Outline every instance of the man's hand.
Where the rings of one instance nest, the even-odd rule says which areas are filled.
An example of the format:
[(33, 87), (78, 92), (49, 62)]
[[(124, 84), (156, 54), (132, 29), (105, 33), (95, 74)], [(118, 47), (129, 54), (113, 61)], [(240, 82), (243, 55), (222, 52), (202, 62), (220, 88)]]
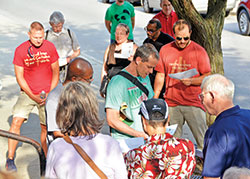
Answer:
[(185, 79), (181, 79), (180, 81), (186, 86), (191, 86), (192, 84), (192, 78), (187, 78)]
[(147, 139), (149, 136), (145, 133), (143, 132), (139, 132), (139, 135), (135, 137), (144, 137), (142, 138)]
[(47, 98), (47, 94), (46, 93), (46, 97), (42, 99), (40, 96), (40, 94), (38, 95), (34, 95), (30, 96), (32, 100), (33, 100), (41, 106), (45, 105), (45, 102)]
[(110, 108), (106, 108), (107, 120), (108, 125), (113, 128), (123, 133), (127, 134), (131, 136), (138, 137), (142, 137), (147, 138), (148, 136), (144, 132), (140, 131), (138, 131), (132, 128), (120, 120), (119, 119), (120, 115), (119, 110), (112, 109)]

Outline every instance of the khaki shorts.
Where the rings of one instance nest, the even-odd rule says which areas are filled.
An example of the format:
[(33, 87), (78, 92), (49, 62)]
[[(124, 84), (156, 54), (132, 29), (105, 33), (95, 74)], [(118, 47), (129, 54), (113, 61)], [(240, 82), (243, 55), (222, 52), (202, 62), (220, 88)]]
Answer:
[(13, 108), (12, 114), (13, 112), (13, 117), (18, 117), (25, 118), (25, 120), (27, 120), (29, 116), (29, 115), (35, 106), (38, 108), (40, 123), (44, 125), (46, 125), (45, 116), (45, 105), (41, 106), (31, 99), (25, 92), (21, 91), (17, 101)]

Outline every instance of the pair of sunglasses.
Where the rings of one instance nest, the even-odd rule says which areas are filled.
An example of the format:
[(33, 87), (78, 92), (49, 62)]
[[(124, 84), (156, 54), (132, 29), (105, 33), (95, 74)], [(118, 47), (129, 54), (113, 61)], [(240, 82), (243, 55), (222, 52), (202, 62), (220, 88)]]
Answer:
[(186, 41), (189, 40), (189, 37), (176, 37), (176, 40), (181, 41), (183, 38), (185, 42)]
[(30, 48), (32, 48), (32, 44), (28, 49), (28, 53), (31, 58), (34, 58), (34, 56), (35, 55), (31, 54), (31, 50), (33, 54), (33, 49)]
[(144, 27), (144, 30), (147, 32), (151, 33), (151, 34), (157, 31), (159, 29), (154, 30), (150, 29), (147, 29), (147, 27)]

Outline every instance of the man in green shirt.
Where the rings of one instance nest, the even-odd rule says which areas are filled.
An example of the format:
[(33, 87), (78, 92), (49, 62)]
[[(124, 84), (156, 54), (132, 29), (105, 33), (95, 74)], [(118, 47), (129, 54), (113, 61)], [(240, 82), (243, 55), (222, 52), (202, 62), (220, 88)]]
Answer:
[[(105, 106), (107, 115), (107, 122), (111, 129), (111, 136), (117, 139), (135, 137), (142, 137), (146, 138), (147, 136), (144, 132), (142, 126), (141, 120), (141, 116), (138, 114), (142, 101), (152, 98), (154, 94), (148, 75), (153, 72), (153, 69), (156, 65), (158, 63), (159, 55), (157, 51), (153, 45), (147, 43), (137, 48), (132, 62), (124, 69), (122, 71), (128, 73), (139, 80), (148, 90), (148, 96), (137, 86), (129, 80), (124, 77), (120, 75), (117, 75), (112, 78), (108, 86), (107, 91), (106, 102)], [(130, 121), (121, 120), (120, 115), (120, 109), (125, 103), (127, 107), (125, 111), (126, 116)]]

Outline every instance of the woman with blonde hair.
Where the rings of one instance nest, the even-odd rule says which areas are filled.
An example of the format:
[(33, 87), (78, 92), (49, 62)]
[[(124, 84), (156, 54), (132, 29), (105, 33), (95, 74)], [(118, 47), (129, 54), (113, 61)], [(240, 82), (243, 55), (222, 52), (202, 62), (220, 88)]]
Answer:
[[(108, 178), (126, 178), (127, 176), (126, 166), (125, 166), (121, 150), (118, 143), (110, 136), (101, 134), (100, 131), (104, 121), (100, 121), (98, 115), (98, 103), (95, 95), (93, 91), (88, 85), (81, 82), (69, 82), (64, 89), (60, 97), (56, 115), (56, 121), (62, 133), (67, 136), (68, 135), (72, 141), (80, 146)], [(99, 178), (95, 172), (78, 153), (72, 144), (66, 142), (64, 138), (59, 138), (52, 142), (49, 148), (47, 159), (45, 178), (50, 178), (92, 178)]]

